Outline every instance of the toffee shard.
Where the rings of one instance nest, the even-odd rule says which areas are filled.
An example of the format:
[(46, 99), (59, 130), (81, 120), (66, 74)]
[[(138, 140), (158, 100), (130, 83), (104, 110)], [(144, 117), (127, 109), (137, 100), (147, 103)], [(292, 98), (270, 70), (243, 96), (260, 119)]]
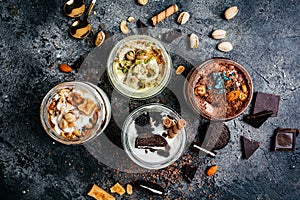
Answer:
[(259, 147), (261, 144), (261, 143), (256, 141), (252, 141), (247, 138), (243, 136), (241, 136), (242, 140), (242, 144), (243, 156), (245, 159), (249, 159), (253, 154)]
[(258, 113), (250, 115), (247, 115), (244, 119), (245, 122), (256, 128), (259, 128), (267, 119), (273, 115), (273, 111), (269, 110), (265, 110), (267, 111), (262, 111)]
[(272, 94), (262, 93), (263, 92), (258, 92), (256, 96), (255, 104), (254, 108), (253, 113), (254, 114), (267, 110), (269, 110), (273, 111), (273, 113), (271, 117), (276, 117), (278, 113), (279, 104), (280, 98), (280, 96)]

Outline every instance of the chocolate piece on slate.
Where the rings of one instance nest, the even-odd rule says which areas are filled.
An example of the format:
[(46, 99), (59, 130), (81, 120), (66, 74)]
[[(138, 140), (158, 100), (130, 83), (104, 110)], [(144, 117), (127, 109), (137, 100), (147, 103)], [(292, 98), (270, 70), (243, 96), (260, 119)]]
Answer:
[(197, 166), (195, 166), (185, 165), (183, 169), (184, 169), (183, 174), (184, 177), (187, 182), (191, 183), (197, 171)]
[(271, 117), (276, 117), (278, 113), (279, 102), (280, 100), (280, 96), (258, 92), (256, 96), (255, 104), (254, 108), (253, 113), (254, 114), (258, 113), (262, 111), (269, 110), (273, 111), (273, 113)]
[(164, 188), (159, 185), (158, 184), (147, 181), (139, 180), (141, 181), (136, 181), (133, 183), (131, 184), (146, 191), (156, 195), (161, 195), (162, 197), (165, 193)]
[(244, 119), (245, 122), (251, 125), (256, 128), (259, 128), (269, 117), (273, 115), (273, 111), (269, 110), (265, 110), (267, 111), (263, 111), (255, 114), (245, 116)]
[(261, 143), (256, 141), (252, 141), (247, 138), (243, 136), (241, 136), (242, 140), (243, 157), (246, 159), (247, 159), (252, 156), (252, 155), (259, 147)]
[(150, 133), (146, 133), (138, 136), (135, 141), (135, 148), (140, 148), (157, 147), (164, 147), (168, 145), (168, 144), (165, 138), (159, 135)]
[(275, 130), (275, 149), (273, 150), (278, 151), (294, 151), (295, 149), (296, 135), (298, 131), (299, 130), (293, 129), (280, 129), (280, 128)]
[(210, 123), (207, 127), (205, 137), (203, 140), (203, 146), (205, 149), (209, 149), (218, 150), (224, 148), (228, 143), (230, 139), (230, 131), (228, 127), (223, 123), (217, 122), (212, 122), (214, 123)]
[(182, 36), (182, 33), (180, 29), (176, 29), (171, 31), (170, 31), (163, 34), (162, 35), (161, 39), (163, 42), (170, 43), (176, 39)]

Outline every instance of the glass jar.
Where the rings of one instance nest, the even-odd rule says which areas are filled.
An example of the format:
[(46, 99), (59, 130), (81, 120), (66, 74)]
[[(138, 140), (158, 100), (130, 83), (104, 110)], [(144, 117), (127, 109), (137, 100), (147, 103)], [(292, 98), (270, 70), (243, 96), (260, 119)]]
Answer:
[(110, 53), (107, 63), (107, 71), (110, 82), (118, 92), (127, 97), (138, 99), (144, 99), (149, 98), (160, 93), (170, 80), (171, 74), (171, 61), (170, 57), (161, 43), (161, 42), (147, 35), (132, 35), (134, 36), (129, 36), (123, 39), (116, 44)]
[(40, 119), (45, 130), (50, 137), (59, 142), (65, 144), (81, 144), (89, 141), (101, 134), (105, 129), (109, 122), (111, 117), (111, 108), (109, 100), (103, 90), (92, 84), (87, 82), (65, 82), (56, 86), (49, 91), (44, 98), (41, 104), (40, 111)]
[(208, 119), (213, 119), (226, 121), (235, 118), (245, 111), (251, 102), (253, 95), (253, 86), (251, 78), (249, 74), (243, 66), (232, 60), (224, 58), (215, 58), (206, 61), (190, 72), (186, 80), (184, 88), (185, 98), (194, 111), (201, 116)]

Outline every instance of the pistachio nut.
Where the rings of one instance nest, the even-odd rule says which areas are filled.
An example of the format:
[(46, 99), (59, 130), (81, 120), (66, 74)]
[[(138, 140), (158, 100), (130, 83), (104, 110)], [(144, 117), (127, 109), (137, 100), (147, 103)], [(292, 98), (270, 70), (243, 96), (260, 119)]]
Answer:
[(229, 42), (222, 42), (218, 44), (218, 48), (220, 51), (227, 52), (231, 51), (233, 49), (233, 45)]
[(128, 30), (127, 24), (125, 20), (123, 20), (120, 24), (120, 28), (122, 33), (127, 34), (129, 33), (129, 28)]
[(219, 30), (214, 30), (212, 33), (212, 38), (217, 39), (222, 39), (226, 37), (226, 31), (225, 30), (217, 29)]
[(101, 31), (97, 34), (95, 42), (95, 46), (97, 46), (97, 47), (101, 45), (105, 39), (105, 35), (103, 31)]
[(234, 7), (231, 7), (225, 10), (224, 15), (225, 19), (229, 20), (230, 19), (234, 18), (237, 14), (238, 13), (238, 9), (237, 6), (232, 6)]
[(180, 24), (184, 24), (189, 20), (190, 14), (187, 12), (181, 12), (178, 17), (177, 22)]
[(199, 43), (199, 39), (197, 35), (193, 33), (190, 35), (190, 47), (193, 48), (198, 48)]

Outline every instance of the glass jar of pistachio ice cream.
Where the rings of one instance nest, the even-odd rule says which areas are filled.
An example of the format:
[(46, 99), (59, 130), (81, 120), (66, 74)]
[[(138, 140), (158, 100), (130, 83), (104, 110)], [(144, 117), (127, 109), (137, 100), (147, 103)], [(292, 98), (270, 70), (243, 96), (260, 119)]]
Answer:
[(171, 74), (171, 61), (170, 57), (163, 46), (160, 41), (152, 37), (144, 35), (133, 35), (123, 39), (116, 44), (110, 53), (107, 64), (107, 72), (110, 80), (115, 89), (127, 97), (139, 99), (145, 99), (151, 97), (160, 93), (170, 80)]

